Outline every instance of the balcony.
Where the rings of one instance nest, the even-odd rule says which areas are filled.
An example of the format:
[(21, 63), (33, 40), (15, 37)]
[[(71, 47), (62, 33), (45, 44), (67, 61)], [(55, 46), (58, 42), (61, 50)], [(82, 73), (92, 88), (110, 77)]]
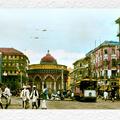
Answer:
[(112, 54), (111, 57), (112, 59), (116, 59), (117, 58), (116, 54)]
[(108, 55), (106, 53), (104, 56), (104, 60), (108, 60)]
[(119, 65), (120, 67), (120, 59), (117, 60), (117, 65)]

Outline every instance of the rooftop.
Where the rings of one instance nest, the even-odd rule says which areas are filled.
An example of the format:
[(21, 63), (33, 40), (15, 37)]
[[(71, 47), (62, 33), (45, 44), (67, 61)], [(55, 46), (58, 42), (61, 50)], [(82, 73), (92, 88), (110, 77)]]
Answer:
[(8, 55), (25, 55), (23, 53), (13, 48), (0, 48), (0, 52), (3, 54)]
[(41, 58), (40, 64), (57, 64), (57, 62), (55, 58), (49, 53), (49, 49), (48, 52), (42, 59)]

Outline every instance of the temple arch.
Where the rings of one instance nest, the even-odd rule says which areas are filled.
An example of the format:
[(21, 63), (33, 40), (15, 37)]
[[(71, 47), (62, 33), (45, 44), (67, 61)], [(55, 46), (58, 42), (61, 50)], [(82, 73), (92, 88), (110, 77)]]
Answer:
[(49, 92), (53, 92), (54, 90), (54, 86), (55, 82), (54, 84), (55, 80), (54, 77), (51, 75), (47, 75), (46, 77), (45, 75), (44, 83), (48, 89)]
[(37, 86), (36, 87), (40, 93), (42, 90), (42, 81), (41, 77), (37, 75), (37, 76), (34, 77), (33, 84)]

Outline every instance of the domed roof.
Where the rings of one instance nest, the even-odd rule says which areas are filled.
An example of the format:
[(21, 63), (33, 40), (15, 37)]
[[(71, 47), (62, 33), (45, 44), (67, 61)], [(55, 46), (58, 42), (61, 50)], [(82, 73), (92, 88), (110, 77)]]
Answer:
[(56, 59), (52, 56), (51, 55), (49, 52), (49, 49), (48, 52), (46, 55), (47, 56), (45, 56), (41, 59), (40, 64), (57, 64), (57, 63)]

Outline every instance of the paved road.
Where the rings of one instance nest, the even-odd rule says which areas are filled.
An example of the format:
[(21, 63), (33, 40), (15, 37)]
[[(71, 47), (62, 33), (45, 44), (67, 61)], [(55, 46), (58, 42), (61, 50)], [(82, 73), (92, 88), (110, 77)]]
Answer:
[[(98, 99), (97, 102), (93, 103), (95, 102), (86, 102), (72, 101), (69, 99), (67, 99), (63, 101), (47, 101), (47, 105), (48, 109), (52, 110), (53, 109), (120, 109), (120, 101), (117, 101), (113, 102), (109, 100), (107, 101), (101, 100), (103, 99)], [(16, 97), (12, 97), (11, 104), (9, 107), (9, 109), (22, 109), (22, 107), (21, 103), (22, 103), (20, 98)], [(41, 109), (40, 107), (39, 109)], [(31, 106), (30, 107), (31, 109)]]

